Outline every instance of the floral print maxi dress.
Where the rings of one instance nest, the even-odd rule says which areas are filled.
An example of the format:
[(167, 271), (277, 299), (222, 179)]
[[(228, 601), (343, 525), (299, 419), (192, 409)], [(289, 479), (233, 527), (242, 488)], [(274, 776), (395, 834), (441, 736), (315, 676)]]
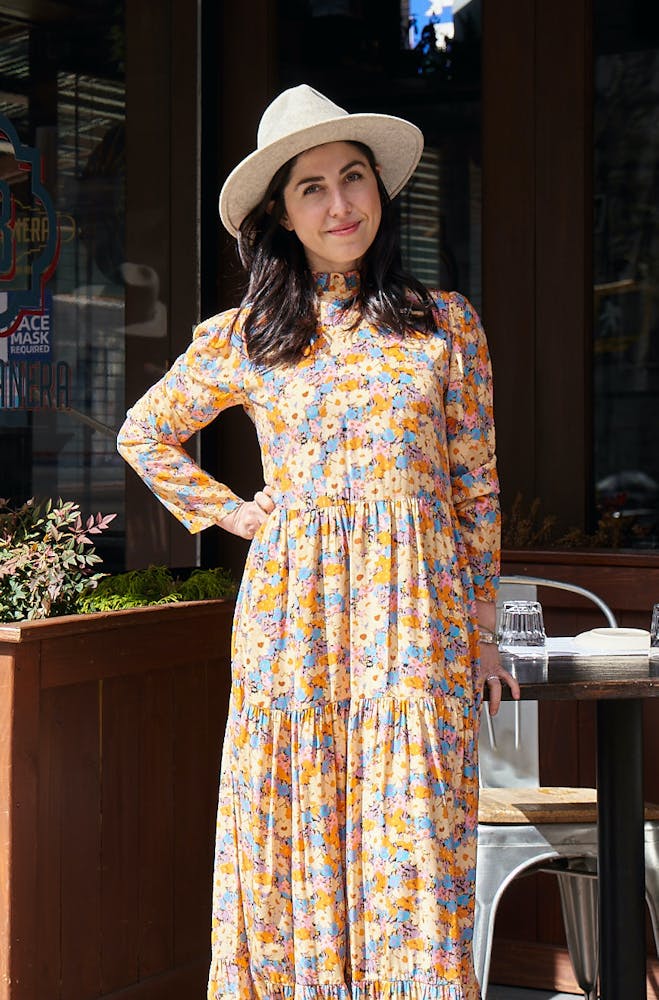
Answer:
[(237, 508), (238, 497), (195, 466), (180, 444), (227, 406), (242, 404), (255, 422), (262, 451), (265, 481), (275, 489), (276, 508), (253, 538), (236, 607), (230, 709), (220, 777), (209, 1000), (251, 1000), (274, 997), (290, 1000), (474, 1000), (479, 996), (471, 956), (478, 795), (476, 753), (479, 702), (474, 598), (495, 598), (499, 523), (489, 360), (480, 322), (468, 302), (457, 294), (437, 295), (437, 333), (402, 338), (355, 319), (342, 308), (355, 292), (358, 274), (316, 276), (319, 318), (317, 337), (298, 365), (265, 370), (250, 364), (234, 310), (201, 324), (189, 349), (130, 412), (120, 435), (120, 451), (163, 502), (191, 531), (199, 531)]

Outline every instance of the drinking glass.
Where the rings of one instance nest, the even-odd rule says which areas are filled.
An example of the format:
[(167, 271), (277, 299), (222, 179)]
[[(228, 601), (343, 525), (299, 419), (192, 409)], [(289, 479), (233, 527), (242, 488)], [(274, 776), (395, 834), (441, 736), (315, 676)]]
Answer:
[(654, 658), (659, 658), (659, 603), (655, 603), (653, 607), (650, 632), (650, 656)]
[(545, 648), (546, 638), (541, 604), (536, 601), (509, 601), (504, 603), (502, 611), (500, 633), (500, 647), (521, 646), (538, 648), (539, 652)]

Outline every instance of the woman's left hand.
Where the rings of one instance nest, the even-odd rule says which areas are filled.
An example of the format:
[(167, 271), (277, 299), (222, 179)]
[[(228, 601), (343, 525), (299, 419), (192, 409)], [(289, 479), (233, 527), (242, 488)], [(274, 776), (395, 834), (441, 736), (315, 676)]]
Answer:
[(262, 490), (256, 492), (253, 501), (241, 501), (237, 508), (218, 522), (219, 526), (231, 533), (248, 540), (252, 539), (259, 528), (266, 520), (269, 515), (275, 508), (275, 503), (273, 499), (273, 488), (266, 484)]
[(517, 680), (507, 671), (501, 665), (497, 646), (491, 643), (480, 643), (480, 657), (479, 686), (484, 688), (487, 684), (489, 693), (488, 709), (491, 716), (496, 715), (500, 707), (503, 684), (507, 685), (511, 691), (512, 698), (517, 701), (520, 697), (520, 689)]

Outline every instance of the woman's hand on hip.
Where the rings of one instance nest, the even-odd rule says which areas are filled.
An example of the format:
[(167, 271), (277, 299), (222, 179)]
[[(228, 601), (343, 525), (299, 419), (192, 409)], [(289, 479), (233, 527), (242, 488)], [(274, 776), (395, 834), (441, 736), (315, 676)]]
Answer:
[(511, 691), (512, 698), (516, 700), (520, 699), (520, 689), (517, 680), (501, 666), (498, 650), (496, 646), (490, 643), (480, 643), (480, 652), (479, 686), (484, 688), (486, 684), (489, 692), (488, 709), (491, 716), (496, 715), (500, 707), (503, 684), (507, 685)]
[(219, 522), (219, 526), (233, 534), (248, 540), (252, 539), (259, 528), (265, 521), (270, 513), (275, 509), (275, 504), (272, 498), (273, 489), (267, 485), (261, 491), (257, 491), (252, 501), (243, 501), (237, 509), (225, 517)]

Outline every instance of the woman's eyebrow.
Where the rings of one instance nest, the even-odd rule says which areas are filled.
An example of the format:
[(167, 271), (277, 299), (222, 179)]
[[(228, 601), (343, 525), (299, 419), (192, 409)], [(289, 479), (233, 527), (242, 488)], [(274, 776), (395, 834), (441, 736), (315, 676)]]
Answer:
[[(316, 183), (325, 180), (324, 176), (320, 175), (301, 179), (295, 183), (295, 188), (310, 183)], [(361, 159), (356, 159), (351, 161), (339, 170), (339, 174), (342, 175), (357, 165), (365, 166), (366, 164)]]
[(343, 174), (357, 165), (366, 166), (365, 162), (359, 159), (355, 159), (350, 161), (347, 165), (340, 169), (339, 173)]

